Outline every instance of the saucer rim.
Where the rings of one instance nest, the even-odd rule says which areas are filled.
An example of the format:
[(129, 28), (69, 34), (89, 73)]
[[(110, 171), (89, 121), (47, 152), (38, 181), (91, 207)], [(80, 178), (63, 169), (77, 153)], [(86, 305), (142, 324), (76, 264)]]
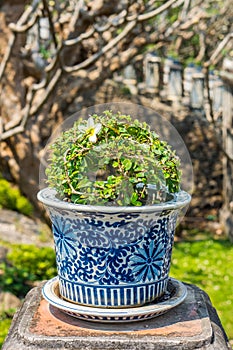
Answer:
[(180, 281), (176, 279), (169, 277), (169, 282), (175, 285), (176, 290), (174, 295), (170, 299), (160, 302), (152, 303), (145, 305), (133, 307), (115, 308), (108, 307), (104, 308), (88, 306), (73, 303), (63, 299), (59, 297), (55, 291), (55, 288), (59, 282), (58, 275), (49, 280), (45, 283), (42, 289), (42, 294), (44, 298), (48, 303), (64, 312), (69, 313), (78, 314), (79, 316), (102, 317), (109, 317), (113, 318), (124, 317), (134, 317), (146, 315), (156, 314), (156, 313), (160, 314), (164, 313), (173, 308), (177, 306), (183, 302), (187, 295), (187, 289), (185, 285)]

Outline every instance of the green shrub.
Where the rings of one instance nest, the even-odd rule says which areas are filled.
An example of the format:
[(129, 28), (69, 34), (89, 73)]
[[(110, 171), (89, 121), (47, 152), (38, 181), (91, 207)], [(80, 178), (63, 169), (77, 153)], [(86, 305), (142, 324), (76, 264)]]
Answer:
[[(55, 263), (55, 254), (53, 249), (48, 247), (37, 247), (32, 245), (20, 244), (11, 246), (7, 245), (9, 249), (7, 256), (7, 262), (0, 263), (0, 290), (8, 291), (16, 295), (20, 298), (23, 298), (30, 289), (35, 281), (49, 279), (53, 277), (57, 274)], [(8, 333), (12, 318), (16, 310), (13, 309), (0, 313), (0, 349), (4, 341), (4, 340)]]
[(25, 197), (21, 195), (19, 190), (17, 188), (13, 188), (10, 183), (6, 180), (0, 177), (0, 208), (2, 207), (8, 209), (17, 211), (25, 215), (31, 216), (32, 212), (33, 212), (33, 208), (30, 202)]
[(132, 119), (129, 115), (124, 115), (120, 113), (115, 114), (110, 111), (104, 111), (102, 115), (93, 114), (88, 120), (77, 120), (71, 129), (64, 131), (54, 142), (50, 148), (50, 161), (46, 172), (50, 187), (55, 188), (61, 198), (77, 204), (89, 204), (123, 206), (127, 205), (138, 206), (166, 201), (168, 197), (167, 194), (180, 191), (180, 160), (167, 142), (160, 140), (158, 135), (150, 129), (150, 125)]
[(19, 297), (23, 297), (28, 292), (31, 287), (33, 282), (40, 280), (45, 280), (49, 279), (53, 277), (57, 274), (56, 269), (55, 258), (55, 254), (53, 249), (48, 247), (38, 247), (31, 245), (13, 245), (9, 251), (7, 255), (7, 263), (1, 263), (0, 268), (5, 278), (0, 279), (0, 289), (9, 291), (15, 294)]

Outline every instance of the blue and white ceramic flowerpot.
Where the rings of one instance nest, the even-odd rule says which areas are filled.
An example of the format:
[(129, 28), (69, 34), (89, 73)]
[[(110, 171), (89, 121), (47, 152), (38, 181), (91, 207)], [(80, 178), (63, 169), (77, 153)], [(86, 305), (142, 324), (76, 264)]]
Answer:
[(136, 207), (119, 207), (79, 205), (65, 202), (56, 198), (56, 191), (48, 187), (39, 192), (38, 199), (48, 207), (52, 223), (55, 245), (60, 294), (62, 298), (74, 303), (79, 303), (86, 306), (101, 307), (131, 307), (143, 305), (148, 302), (154, 301), (166, 292), (176, 222), (180, 212), (190, 201), (190, 195), (183, 191), (177, 193), (171, 201), (150, 206)]

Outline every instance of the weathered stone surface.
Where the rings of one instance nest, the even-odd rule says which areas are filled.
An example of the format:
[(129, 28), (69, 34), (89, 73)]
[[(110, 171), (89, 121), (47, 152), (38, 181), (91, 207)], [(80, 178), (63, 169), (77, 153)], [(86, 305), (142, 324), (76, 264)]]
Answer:
[(45, 350), (55, 349), (92, 350), (102, 350), (106, 349), (111, 350), (170, 350), (192, 350), (196, 349), (209, 350), (229, 350), (230, 348), (216, 312), (205, 293), (193, 285), (187, 285), (188, 291), (187, 297), (183, 303), (177, 307), (171, 310), (164, 315), (145, 321), (122, 324), (106, 324), (87, 322), (76, 319), (64, 314), (56, 308), (50, 306), (41, 296), (41, 286), (33, 289), (27, 296), (21, 309), (15, 316), (7, 338), (3, 346), (2, 350), (34, 350), (38, 349)]
[[(2, 240), (11, 243), (34, 244), (41, 246), (45, 245), (49, 246), (53, 246), (52, 236), (48, 227), (43, 223), (39, 221), (34, 220), (28, 217), (17, 212), (5, 209), (0, 209), (0, 240)], [(40, 239), (41, 232), (45, 232), (46, 236), (46, 241), (43, 243)], [(2, 255), (0, 250), (0, 260)], [(4, 252), (2, 249), (2, 253)]]

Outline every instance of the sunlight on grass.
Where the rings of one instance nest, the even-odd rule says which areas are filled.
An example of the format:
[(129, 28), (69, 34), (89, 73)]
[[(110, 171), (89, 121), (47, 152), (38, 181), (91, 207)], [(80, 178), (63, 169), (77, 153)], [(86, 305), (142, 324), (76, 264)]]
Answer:
[(170, 276), (185, 282), (195, 284), (206, 292), (208, 293), (214, 307), (216, 308), (224, 328), (229, 338), (233, 340), (233, 323), (232, 319), (233, 311), (233, 246), (228, 240), (215, 240), (210, 238), (207, 240), (176, 243), (173, 250), (172, 264)]

